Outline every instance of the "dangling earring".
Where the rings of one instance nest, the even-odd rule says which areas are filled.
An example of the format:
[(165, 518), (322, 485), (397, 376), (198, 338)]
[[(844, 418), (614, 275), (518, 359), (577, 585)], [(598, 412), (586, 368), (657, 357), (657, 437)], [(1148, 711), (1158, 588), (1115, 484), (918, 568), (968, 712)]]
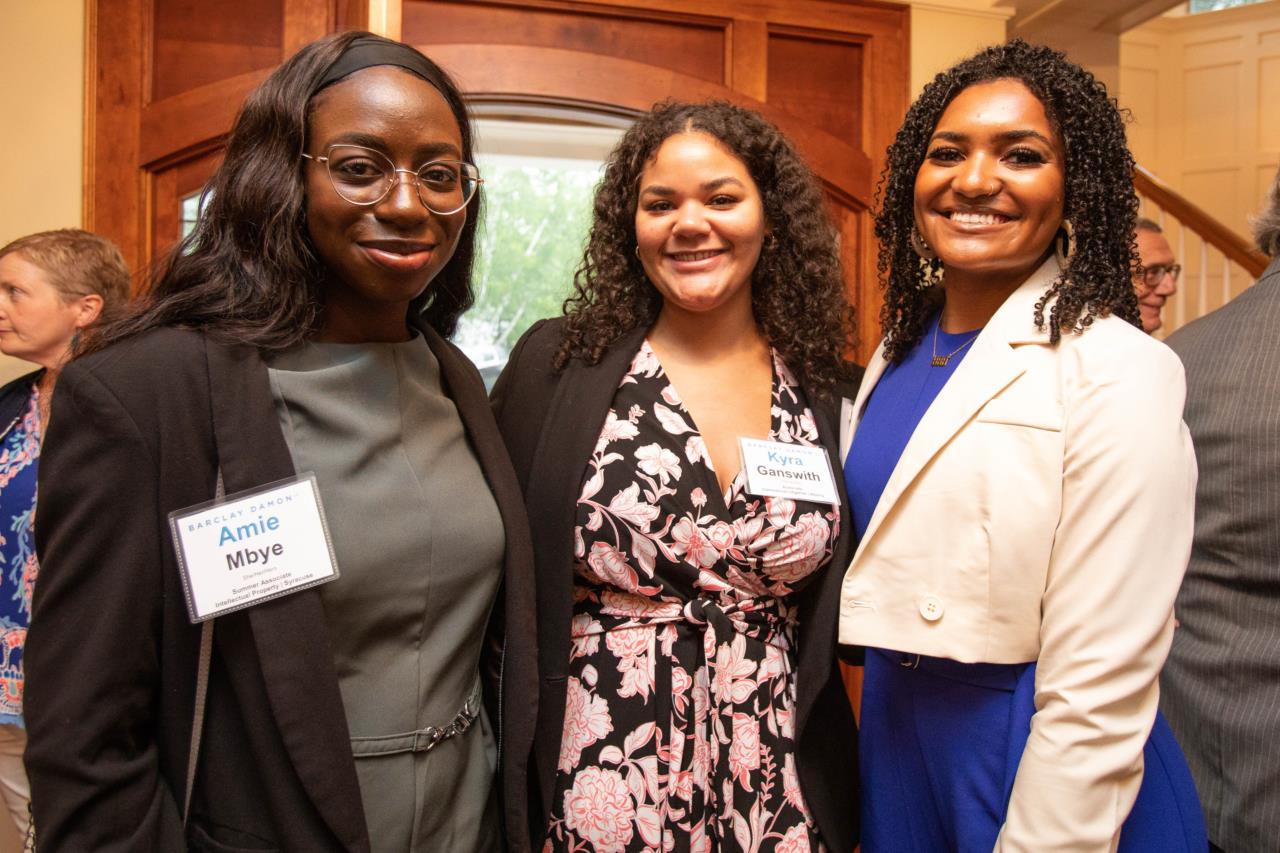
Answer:
[(917, 274), (917, 289), (922, 290), (928, 290), (942, 284), (944, 275), (942, 262), (936, 258), (928, 259), (920, 256)]
[(767, 252), (772, 252), (777, 247), (777, 240), (775, 235), (773, 232), (769, 232), (766, 236), (763, 245), (763, 250)]
[(1054, 249), (1056, 259), (1060, 267), (1065, 268), (1070, 262), (1076, 248), (1074, 234), (1074, 229), (1070, 220), (1064, 218), (1054, 239)]
[(917, 227), (913, 226), (910, 233), (910, 244), (913, 250), (922, 259), (926, 261), (931, 261), (937, 258), (937, 256), (933, 249), (925, 242)]
[(927, 290), (941, 284), (943, 279), (942, 262), (938, 258), (935, 251), (929, 246), (918, 229), (913, 225), (910, 234), (909, 241), (912, 249), (918, 257), (917, 286), (919, 290)]

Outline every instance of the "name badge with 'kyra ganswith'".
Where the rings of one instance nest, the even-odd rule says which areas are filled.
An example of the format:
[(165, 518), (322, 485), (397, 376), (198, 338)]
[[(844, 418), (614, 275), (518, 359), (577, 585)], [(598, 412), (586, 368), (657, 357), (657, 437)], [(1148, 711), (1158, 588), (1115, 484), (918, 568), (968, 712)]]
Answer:
[(829, 457), (824, 448), (741, 437), (739, 443), (746, 479), (746, 492), (757, 496), (778, 497), (837, 505), (840, 501)]

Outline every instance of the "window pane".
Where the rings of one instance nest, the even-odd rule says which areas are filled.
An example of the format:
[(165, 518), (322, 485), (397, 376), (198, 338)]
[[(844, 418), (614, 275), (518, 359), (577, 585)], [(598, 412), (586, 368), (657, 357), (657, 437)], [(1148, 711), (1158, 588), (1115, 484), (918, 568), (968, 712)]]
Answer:
[(181, 237), (186, 238), (194, 230), (200, 216), (211, 195), (211, 191), (203, 187), (200, 191), (181, 199)]
[(1266, 2), (1266, 0), (1190, 0), (1190, 13), (1196, 13), (1213, 11), (1262, 2)]
[(480, 120), (479, 127), (480, 150), (476, 158), (485, 184), (485, 210), (479, 236), (474, 280), (476, 306), (461, 319), (456, 341), (475, 363), (491, 387), (519, 336), (537, 320), (560, 315), (563, 301), (571, 292), (574, 272), (580, 262), (590, 224), (593, 193), (600, 178), (604, 159), (622, 130), (566, 125)]

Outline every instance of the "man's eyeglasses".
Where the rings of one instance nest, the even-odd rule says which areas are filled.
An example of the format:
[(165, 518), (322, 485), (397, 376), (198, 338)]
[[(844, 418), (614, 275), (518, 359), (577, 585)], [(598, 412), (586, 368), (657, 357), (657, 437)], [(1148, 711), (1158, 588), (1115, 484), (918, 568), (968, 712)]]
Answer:
[(1178, 279), (1182, 268), (1180, 264), (1154, 264), (1149, 266), (1144, 266), (1142, 272), (1142, 280), (1146, 287), (1154, 288), (1162, 282), (1166, 274), (1172, 277), (1175, 283)]
[(399, 169), (380, 151), (355, 145), (337, 144), (329, 147), (324, 156), (301, 155), (306, 159), (325, 164), (332, 186), (339, 196), (353, 204), (365, 206), (377, 204), (387, 197), (397, 182), (399, 174), (404, 173), (415, 186), (420, 200), (427, 209), (439, 215), (449, 215), (462, 210), (471, 200), (482, 182), (477, 167), (472, 164), (456, 160), (433, 160), (413, 170)]

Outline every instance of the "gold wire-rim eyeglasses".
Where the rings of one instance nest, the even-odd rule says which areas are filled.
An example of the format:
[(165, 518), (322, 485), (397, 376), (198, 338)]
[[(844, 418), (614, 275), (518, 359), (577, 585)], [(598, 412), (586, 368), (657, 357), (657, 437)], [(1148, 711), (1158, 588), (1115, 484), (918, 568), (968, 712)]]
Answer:
[(1160, 284), (1166, 275), (1171, 276), (1176, 283), (1178, 280), (1183, 267), (1179, 264), (1155, 264), (1143, 267), (1141, 276), (1145, 287), (1154, 288)]
[[(305, 152), (300, 153), (303, 158), (324, 165), (332, 187), (337, 195), (345, 201), (358, 206), (373, 206), (385, 200), (397, 185), (401, 174), (408, 175), (420, 201), (427, 210), (442, 216), (452, 215), (464, 209), (475, 197), (484, 181), (475, 165), (461, 160), (446, 158), (430, 160), (414, 170), (399, 168), (381, 151), (363, 146), (345, 143), (337, 143), (328, 147), (323, 155), (312, 155)], [(382, 191), (376, 198), (363, 199), (353, 198), (348, 194), (357, 188), (350, 187), (344, 192), (339, 178), (334, 173), (333, 152), (338, 149), (351, 149), (385, 164), (385, 168), (380, 168)], [(456, 167), (459, 174), (459, 184), (463, 186), (461, 204), (443, 209), (433, 205), (428, 199), (428, 182), (423, 176), (424, 171), (433, 166)], [(372, 183), (368, 187), (378, 186)]]

